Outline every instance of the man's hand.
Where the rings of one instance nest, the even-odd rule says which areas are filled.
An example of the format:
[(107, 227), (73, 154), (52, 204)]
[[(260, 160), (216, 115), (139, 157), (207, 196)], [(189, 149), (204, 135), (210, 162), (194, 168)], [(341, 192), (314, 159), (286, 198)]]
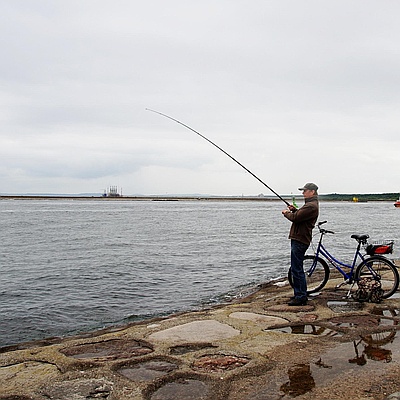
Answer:
[(292, 205), (289, 205), (286, 209), (282, 210), (282, 214), (285, 215), (286, 213), (293, 212), (297, 211), (297, 208)]

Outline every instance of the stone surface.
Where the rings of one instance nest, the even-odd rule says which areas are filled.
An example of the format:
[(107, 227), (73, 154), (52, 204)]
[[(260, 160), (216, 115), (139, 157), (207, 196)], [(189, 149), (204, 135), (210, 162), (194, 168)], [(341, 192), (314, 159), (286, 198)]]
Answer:
[(0, 368), (0, 400), (2, 395), (8, 395), (10, 396), (15, 394), (15, 390), (20, 387), (25, 388), (29, 381), (34, 381), (44, 375), (47, 379), (54, 379), (58, 377), (60, 373), (56, 366), (49, 363), (30, 361), (26, 361), (4, 366)]
[(314, 310), (316, 308), (312, 305), (298, 306), (290, 306), (286, 304), (282, 304), (278, 305), (275, 305), (268, 307), (265, 308), (266, 311), (285, 312), (292, 312), (296, 313), (301, 312), (309, 312)]
[(151, 396), (151, 400), (205, 400), (209, 399), (209, 395), (210, 389), (208, 384), (199, 380), (189, 379), (180, 379), (174, 382), (168, 383), (159, 389)]
[(47, 389), (44, 389), (43, 394), (51, 399), (64, 400), (77, 400), (100, 399), (109, 399), (112, 392), (113, 384), (102, 379), (92, 379), (90, 380), (75, 380), (67, 382), (61, 382)]
[(68, 348), (60, 351), (67, 356), (79, 359), (96, 359), (109, 360), (142, 356), (153, 352), (153, 349), (145, 343), (135, 340), (108, 340), (106, 341), (84, 344)]
[(129, 379), (136, 382), (145, 381), (151, 381), (172, 372), (178, 368), (177, 365), (167, 361), (159, 360), (151, 360), (131, 365), (126, 365), (121, 368), (117, 370), (117, 372)]
[[(129, 400), (203, 399), (208, 400), (258, 400), (296, 398), (296, 400), (341, 400), (370, 398), (377, 400), (396, 399), (400, 390), (400, 298), (386, 299), (380, 304), (366, 303), (356, 307), (349, 300), (349, 307), (332, 309), (328, 303), (346, 295), (346, 291), (327, 287), (305, 307), (288, 307), (287, 303), (292, 291), (289, 287), (266, 283), (254, 293), (230, 303), (195, 312), (182, 313), (166, 318), (162, 318), (54, 341), (41, 341), (0, 349), (0, 400), (80, 400), (84, 399)], [(343, 385), (344, 381), (352, 381), (356, 375), (357, 384)]]
[(385, 399), (389, 400), (400, 400), (400, 392), (395, 392), (397, 393), (394, 393), (390, 395)]
[(267, 325), (270, 327), (283, 324), (288, 323), (288, 320), (283, 318), (261, 314), (249, 312), (234, 312), (229, 315), (230, 318), (234, 318), (249, 321), (260, 324)]
[(217, 355), (205, 355), (200, 358), (193, 363), (193, 368), (197, 370), (211, 372), (232, 370), (243, 366), (247, 364), (250, 360), (246, 358), (233, 355), (215, 354)]
[(196, 321), (173, 327), (154, 333), (149, 336), (149, 340), (162, 341), (170, 342), (176, 344), (190, 342), (188, 343), (205, 342), (209, 342), (227, 339), (240, 334), (240, 331), (231, 327), (230, 325), (221, 323), (215, 320), (205, 320), (201, 321)]

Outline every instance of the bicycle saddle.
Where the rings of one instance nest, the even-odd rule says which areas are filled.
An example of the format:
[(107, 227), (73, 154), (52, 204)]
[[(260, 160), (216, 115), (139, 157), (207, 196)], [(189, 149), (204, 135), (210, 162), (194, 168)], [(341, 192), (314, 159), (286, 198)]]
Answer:
[(352, 236), (351, 234), (351, 238), (353, 238), (358, 241), (362, 241), (362, 242), (367, 240), (369, 237), (369, 235), (368, 234), (360, 235), (353, 234)]

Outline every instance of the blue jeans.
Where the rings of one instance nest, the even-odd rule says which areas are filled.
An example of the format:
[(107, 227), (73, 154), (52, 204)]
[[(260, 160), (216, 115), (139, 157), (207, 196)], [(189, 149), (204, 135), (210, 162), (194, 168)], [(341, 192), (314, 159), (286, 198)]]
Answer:
[(307, 286), (306, 279), (303, 267), (303, 263), (305, 254), (309, 246), (298, 241), (291, 239), (291, 270), (292, 274), (294, 291), (294, 295), (296, 299), (304, 300), (307, 299)]

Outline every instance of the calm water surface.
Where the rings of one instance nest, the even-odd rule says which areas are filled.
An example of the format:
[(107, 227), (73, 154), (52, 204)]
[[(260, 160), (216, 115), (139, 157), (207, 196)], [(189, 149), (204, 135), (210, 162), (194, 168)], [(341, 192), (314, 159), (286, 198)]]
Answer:
[[(1, 200), (0, 208), (0, 347), (24, 341), (70, 334), (167, 314), (177, 311), (197, 309), (207, 304), (225, 301), (258, 284), (287, 274), (290, 241), (287, 238), (290, 223), (281, 216), (282, 202), (191, 201), (167, 202), (153, 201)], [(337, 254), (349, 259), (355, 243), (349, 236), (354, 233), (369, 233), (372, 239), (394, 239), (399, 244), (400, 209), (396, 209), (392, 203), (337, 203), (321, 202), (320, 220), (328, 220), (327, 228), (336, 231), (335, 235), (327, 237), (326, 244)], [(399, 259), (399, 249), (395, 244), (395, 253), (390, 257)]]

